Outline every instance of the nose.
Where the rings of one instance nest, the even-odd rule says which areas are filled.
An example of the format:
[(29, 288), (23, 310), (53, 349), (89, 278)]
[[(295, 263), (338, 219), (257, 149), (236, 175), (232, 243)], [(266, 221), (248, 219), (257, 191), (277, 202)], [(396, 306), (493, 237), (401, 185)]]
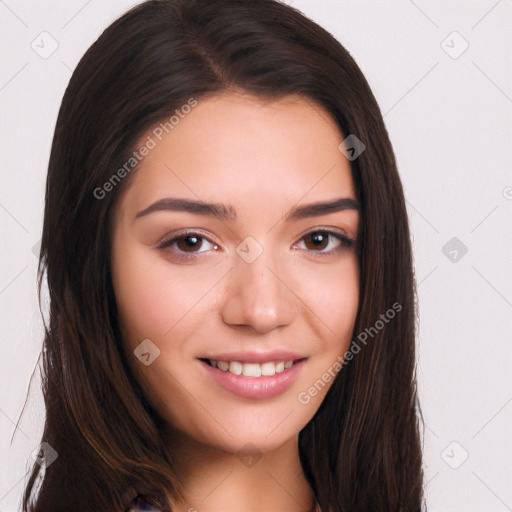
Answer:
[(228, 274), (229, 281), (225, 287), (221, 307), (221, 313), (223, 321), (230, 326), (246, 326), (259, 333), (266, 333), (278, 327), (291, 324), (298, 312), (297, 298), (293, 292), (287, 278), (288, 273), (284, 273), (283, 265), (276, 265), (277, 258), (273, 257), (270, 250), (264, 249), (262, 253), (253, 261), (249, 263), (237, 254), (234, 259), (234, 267)]

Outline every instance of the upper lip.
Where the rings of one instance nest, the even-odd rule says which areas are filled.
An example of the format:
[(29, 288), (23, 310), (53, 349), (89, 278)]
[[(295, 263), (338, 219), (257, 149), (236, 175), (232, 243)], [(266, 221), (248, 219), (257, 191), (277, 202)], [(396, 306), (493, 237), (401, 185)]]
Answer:
[(210, 359), (216, 361), (236, 361), (252, 363), (261, 363), (279, 361), (295, 361), (299, 359), (305, 359), (306, 357), (288, 350), (272, 350), (274, 351), (260, 352), (246, 352), (242, 351), (234, 352), (224, 352), (211, 355), (203, 355), (198, 358), (201, 359)]

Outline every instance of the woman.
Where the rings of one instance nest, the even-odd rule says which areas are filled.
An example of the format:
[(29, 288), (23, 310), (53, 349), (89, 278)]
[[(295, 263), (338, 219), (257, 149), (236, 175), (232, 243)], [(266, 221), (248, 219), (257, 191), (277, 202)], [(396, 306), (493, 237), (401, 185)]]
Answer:
[[(415, 376), (415, 289), (405, 200), (392, 149), (378, 106), (363, 75), (349, 54), (331, 35), (293, 8), (272, 0), (152, 0), (133, 8), (110, 26), (88, 50), (74, 72), (61, 104), (49, 163), (39, 280), (46, 276), (50, 297), (50, 315), (43, 346), (44, 393), (47, 416), (42, 440), (58, 455), (34, 467), (23, 498), (25, 511), (133, 510), (214, 511), (420, 511), (422, 504), (422, 474)], [(41, 466), (44, 470), (40, 487), (35, 486)]]

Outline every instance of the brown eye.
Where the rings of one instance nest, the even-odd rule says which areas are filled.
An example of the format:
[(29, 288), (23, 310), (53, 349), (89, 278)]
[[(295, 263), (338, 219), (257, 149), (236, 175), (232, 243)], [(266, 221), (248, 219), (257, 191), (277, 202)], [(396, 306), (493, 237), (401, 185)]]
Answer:
[(303, 243), (306, 251), (310, 251), (319, 255), (323, 255), (327, 256), (335, 254), (349, 248), (353, 247), (355, 241), (340, 233), (327, 230), (315, 230), (303, 236), (299, 243), (293, 247), (297, 249)]
[(164, 251), (173, 258), (184, 260), (188, 258), (190, 259), (198, 257), (203, 253), (211, 251), (216, 251), (219, 249), (218, 245), (214, 243), (204, 236), (197, 232), (189, 231), (169, 236), (161, 241), (157, 246), (157, 248)]
[(203, 237), (199, 236), (195, 234), (188, 234), (175, 238), (177, 248), (181, 251), (186, 252), (190, 252), (190, 251), (194, 252), (195, 249), (200, 248)]
[[(322, 250), (326, 247), (329, 240), (329, 236), (326, 232), (316, 231), (318, 232), (313, 232), (305, 236), (306, 244), (306, 248), (314, 250)], [(308, 245), (307, 241), (311, 241), (311, 245)]]

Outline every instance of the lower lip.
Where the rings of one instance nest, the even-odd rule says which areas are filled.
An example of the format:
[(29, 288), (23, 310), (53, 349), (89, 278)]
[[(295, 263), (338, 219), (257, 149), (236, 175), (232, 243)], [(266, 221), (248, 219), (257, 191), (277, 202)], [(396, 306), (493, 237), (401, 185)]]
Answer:
[(214, 367), (203, 361), (199, 361), (204, 370), (222, 387), (229, 392), (240, 397), (261, 399), (273, 397), (283, 393), (291, 387), (296, 380), (306, 360), (306, 358), (296, 363), (291, 367), (283, 371), (272, 376), (250, 377), (242, 375), (235, 375), (228, 371), (224, 371)]

